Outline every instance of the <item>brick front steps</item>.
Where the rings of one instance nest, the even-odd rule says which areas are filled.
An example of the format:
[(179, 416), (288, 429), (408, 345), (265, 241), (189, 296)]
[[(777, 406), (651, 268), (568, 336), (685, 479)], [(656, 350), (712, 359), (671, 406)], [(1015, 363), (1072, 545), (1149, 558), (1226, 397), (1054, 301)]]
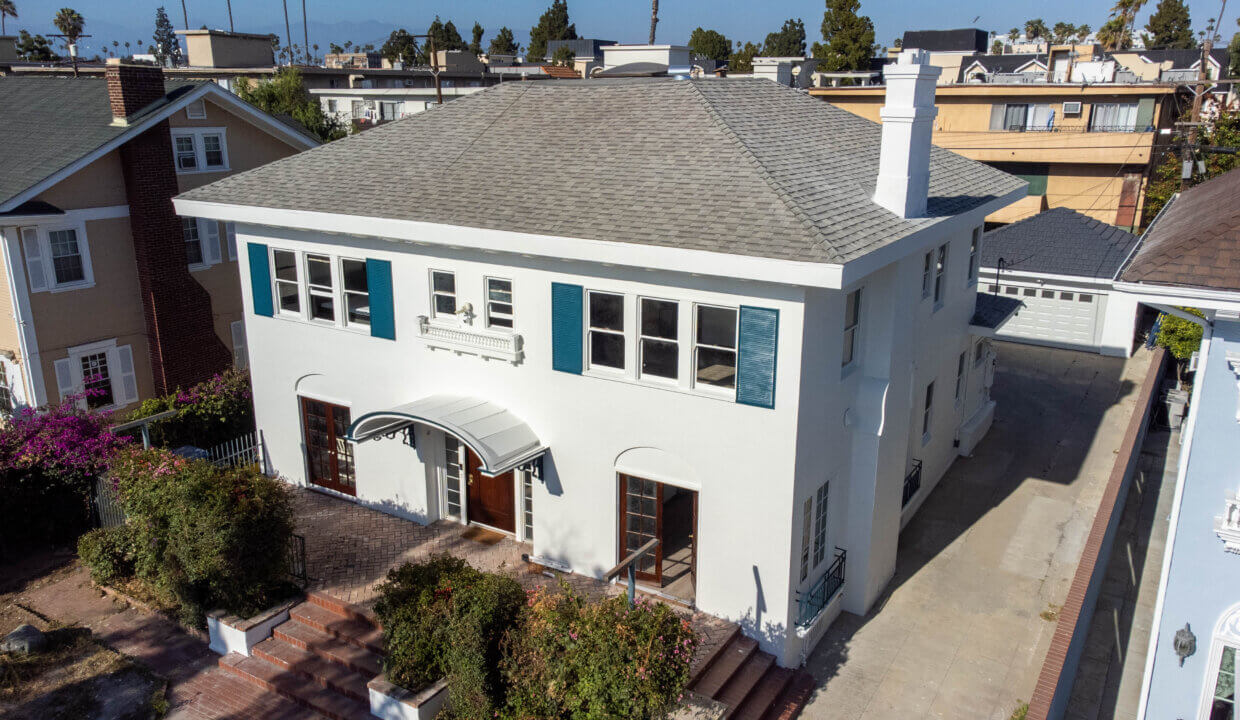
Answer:
[[(305, 601), (291, 609), (289, 620), (275, 628), (272, 637), (254, 646), (249, 658), (234, 653), (220, 659), (221, 668), (333, 720), (360, 720), (373, 717), (369, 714), (367, 682), (382, 672), (382, 635), (372, 615), (366, 610), (312, 591)], [(808, 672), (777, 667), (774, 656), (758, 649), (757, 642), (742, 635), (736, 626), (726, 640), (696, 667), (689, 686), (693, 692), (727, 705), (726, 720), (792, 720), (798, 716), (811, 695), (814, 683)]]

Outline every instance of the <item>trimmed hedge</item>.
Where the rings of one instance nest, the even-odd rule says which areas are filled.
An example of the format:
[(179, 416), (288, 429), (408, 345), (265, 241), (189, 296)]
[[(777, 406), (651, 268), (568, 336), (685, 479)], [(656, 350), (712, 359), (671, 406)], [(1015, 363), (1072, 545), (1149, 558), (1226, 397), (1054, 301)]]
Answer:
[(135, 535), (132, 527), (126, 525), (94, 529), (79, 538), (77, 547), (80, 560), (90, 568), (92, 579), (97, 583), (110, 584), (122, 579), (132, 577), (134, 573), (135, 551), (134, 543)]

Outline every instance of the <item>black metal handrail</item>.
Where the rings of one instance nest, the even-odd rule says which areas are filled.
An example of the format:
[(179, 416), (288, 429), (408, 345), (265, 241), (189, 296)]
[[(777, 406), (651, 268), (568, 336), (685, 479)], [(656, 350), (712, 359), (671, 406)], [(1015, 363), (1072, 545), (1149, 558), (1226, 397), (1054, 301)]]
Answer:
[(605, 574), (604, 580), (609, 582), (627, 569), (627, 599), (630, 606), (634, 603), (636, 588), (636, 566), (638, 561), (647, 554), (655, 549), (660, 543), (659, 538), (652, 538), (639, 548), (633, 551)]
[(904, 479), (902, 501), (902, 508), (905, 507), (916, 494), (921, 486), (922, 462), (914, 458), (912, 468)]
[(306, 588), (309, 583), (306, 560), (305, 537), (298, 534), (292, 534), (289, 539), (288, 549), (289, 575), (302, 589)]
[(836, 553), (834, 560), (822, 576), (817, 579), (807, 592), (797, 592), (799, 608), (796, 624), (803, 627), (810, 625), (819, 614), (839, 591), (845, 580), (846, 552), (843, 548), (835, 547)]

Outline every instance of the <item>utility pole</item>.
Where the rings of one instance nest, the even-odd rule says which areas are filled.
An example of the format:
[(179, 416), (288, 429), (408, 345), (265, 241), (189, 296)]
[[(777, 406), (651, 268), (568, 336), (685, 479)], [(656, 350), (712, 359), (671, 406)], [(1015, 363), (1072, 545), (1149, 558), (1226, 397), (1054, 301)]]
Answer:
[(1192, 173), (1192, 168), (1198, 136), (1198, 128), (1200, 124), (1202, 104), (1209, 78), (1208, 65), (1213, 47), (1215, 34), (1223, 18), (1227, 0), (1221, 0), (1221, 7), (1217, 18), (1208, 24), (1207, 31), (1202, 43), (1198, 79), (1195, 89), (1186, 144), (1182, 146), (1184, 150), (1182, 158), (1181, 191), (1185, 190)]
[(311, 51), (308, 39), (308, 22), (306, 12), (306, 0), (302, 0), (303, 19), (304, 41), (304, 49), (307, 61), (307, 65), (312, 65)]
[(183, 25), (185, 30), (189, 31), (188, 22), (187, 8), (185, 0), (181, 0), (182, 7), (183, 11)]
[(230, 23), (230, 32), (235, 32), (235, 30), (233, 22), (233, 18), (231, 10), (231, 0), (226, 0), (227, 10)]
[(434, 42), (434, 36), (430, 34), (415, 35), (410, 36), (415, 39), (424, 38), (427, 40), (427, 46), (430, 59), (436, 94), (436, 101), (438, 105), (443, 105), (441, 83), (439, 75), (439, 69), (437, 55)]
[(293, 62), (291, 32), (291, 28), (289, 22), (287, 4), (287, 0), (283, 0), (284, 17), (286, 24), (286, 39), (289, 63), (290, 67)]
[(652, 12), (649, 36), (649, 44), (654, 46), (656, 34), (656, 28), (658, 21), (658, 12), (659, 0), (652, 0)]
[(61, 38), (65, 40), (67, 48), (71, 58), (75, 77), (79, 76), (77, 45), (77, 39), (84, 38), (94, 37), (91, 35), (78, 35), (73, 37), (63, 34), (49, 34), (48, 37)]

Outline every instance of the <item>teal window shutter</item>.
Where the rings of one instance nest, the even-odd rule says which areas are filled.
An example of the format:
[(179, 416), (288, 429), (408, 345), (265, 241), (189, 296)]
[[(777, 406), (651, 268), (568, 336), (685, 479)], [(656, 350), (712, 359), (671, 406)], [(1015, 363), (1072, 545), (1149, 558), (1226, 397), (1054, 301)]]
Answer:
[(250, 242), (248, 246), (248, 256), (251, 279), (253, 304), (255, 315), (271, 317), (274, 313), (271, 272), (267, 245)]
[(736, 399), (738, 403), (767, 408), (774, 408), (778, 330), (778, 310), (774, 309), (741, 306), (739, 320), (739, 350)]
[(552, 282), (552, 325), (553, 369), (558, 371), (576, 374), (582, 374), (583, 365), (583, 286)]
[(395, 340), (395, 324), (391, 262), (386, 260), (366, 259), (367, 284), (369, 295), (370, 323), (370, 336)]

